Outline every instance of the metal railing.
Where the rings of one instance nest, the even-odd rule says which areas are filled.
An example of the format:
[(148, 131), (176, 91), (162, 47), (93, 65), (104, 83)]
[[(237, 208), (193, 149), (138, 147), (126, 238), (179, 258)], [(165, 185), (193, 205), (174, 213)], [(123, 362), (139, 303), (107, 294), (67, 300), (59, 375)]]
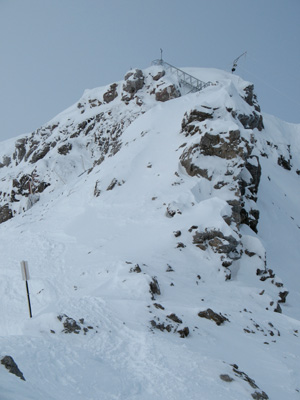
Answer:
[(202, 81), (195, 77), (172, 65), (166, 62), (162, 59), (158, 59), (153, 61), (152, 60), (152, 65), (159, 65), (163, 66), (165, 70), (169, 70), (173, 75), (174, 72), (177, 76), (179, 80), (179, 82), (186, 86), (190, 89), (190, 92), (195, 92), (200, 91), (209, 86), (213, 85), (213, 83), (209, 81), (207, 82)]

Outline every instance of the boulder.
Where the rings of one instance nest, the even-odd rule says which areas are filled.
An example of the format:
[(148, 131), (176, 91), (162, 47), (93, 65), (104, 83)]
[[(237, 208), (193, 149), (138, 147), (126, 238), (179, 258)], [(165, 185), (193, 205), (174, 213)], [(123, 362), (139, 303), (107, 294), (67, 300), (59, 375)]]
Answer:
[(218, 326), (222, 324), (226, 321), (228, 321), (228, 319), (221, 314), (215, 313), (212, 309), (208, 308), (207, 310), (199, 312), (198, 315), (199, 317), (208, 319), (214, 321)]
[(105, 103), (109, 103), (113, 101), (118, 95), (117, 89), (118, 85), (115, 83), (111, 85), (110, 84), (110, 89), (103, 95), (103, 99)]
[(159, 285), (156, 277), (153, 277), (152, 280), (149, 285), (150, 289), (151, 297), (153, 301), (156, 298), (153, 296), (157, 295), (160, 295), (161, 293)]
[(8, 203), (3, 206), (0, 207), (0, 223), (1, 223), (5, 222), (13, 217), (12, 211), (9, 207), (9, 205)]
[(70, 143), (66, 143), (68, 144), (65, 144), (61, 146), (57, 149), (58, 153), (62, 155), (66, 155), (70, 152), (72, 148), (72, 144)]
[(136, 69), (132, 71), (129, 71), (125, 76), (125, 82), (123, 86), (123, 90), (128, 93), (133, 97), (134, 94), (139, 90), (143, 88), (144, 84), (144, 76), (141, 70), (140, 69)]
[(7, 355), (1, 359), (1, 364), (4, 365), (7, 370), (11, 373), (15, 375), (21, 379), (21, 380), (25, 381), (24, 375), (23, 374), (20, 370), (12, 357)]

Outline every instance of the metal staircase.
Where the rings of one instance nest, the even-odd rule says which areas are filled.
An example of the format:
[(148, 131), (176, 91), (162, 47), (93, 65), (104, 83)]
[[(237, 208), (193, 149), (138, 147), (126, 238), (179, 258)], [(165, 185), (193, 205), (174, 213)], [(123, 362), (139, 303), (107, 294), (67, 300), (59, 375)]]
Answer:
[(196, 92), (200, 91), (209, 86), (213, 85), (213, 83), (209, 81), (210, 82), (204, 82), (198, 79), (178, 68), (166, 62), (162, 59), (159, 59), (152, 61), (152, 65), (159, 65), (163, 66), (166, 71), (170, 71), (171, 74), (176, 74), (180, 83), (186, 86), (186, 87), (190, 89), (188, 93)]

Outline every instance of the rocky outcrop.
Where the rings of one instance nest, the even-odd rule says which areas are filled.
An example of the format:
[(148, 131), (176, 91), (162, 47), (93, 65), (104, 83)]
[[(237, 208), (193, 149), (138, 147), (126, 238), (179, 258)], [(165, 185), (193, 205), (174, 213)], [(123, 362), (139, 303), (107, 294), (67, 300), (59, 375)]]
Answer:
[(164, 102), (177, 98), (181, 96), (180, 92), (174, 85), (170, 85), (166, 87), (157, 91), (156, 90), (155, 97), (156, 101)]
[(155, 295), (160, 295), (161, 293), (157, 278), (156, 277), (152, 277), (152, 280), (149, 285), (150, 289), (149, 292), (150, 290), (152, 300), (155, 300)]
[(0, 163), (0, 168), (7, 167), (10, 165), (11, 161), (11, 157), (7, 156), (3, 156), (2, 163)]
[(143, 73), (140, 69), (136, 69), (132, 71), (129, 71), (125, 76), (125, 82), (123, 86), (123, 90), (128, 93), (132, 96), (139, 90), (143, 88), (144, 84), (144, 77)]
[(58, 153), (62, 155), (66, 155), (70, 152), (72, 148), (72, 144), (70, 143), (66, 143), (68, 144), (65, 144), (61, 146), (57, 149)]
[(259, 105), (258, 102), (256, 94), (254, 92), (254, 85), (248, 85), (248, 86), (244, 88), (245, 96), (244, 94), (243, 98), (250, 106), (254, 107), (255, 111), (260, 112), (261, 110)]
[(212, 310), (213, 309), (208, 308), (208, 309), (204, 311), (200, 311), (198, 314), (199, 317), (214, 321), (218, 326), (222, 324), (226, 321), (228, 321), (229, 320), (220, 313), (217, 313)]
[(258, 129), (260, 132), (264, 128), (262, 115), (254, 111), (250, 114), (249, 115), (245, 114), (237, 114), (234, 112), (232, 113), (234, 117), (238, 119), (241, 123), (245, 129)]
[(50, 150), (50, 148), (51, 148), (49, 144), (47, 144), (43, 146), (42, 149), (40, 149), (34, 152), (31, 158), (30, 163), (35, 163), (39, 160), (43, 159)]
[(225, 236), (221, 231), (217, 230), (209, 230), (207, 229), (203, 232), (198, 232), (197, 230), (193, 236), (193, 243), (202, 250), (206, 250), (210, 246), (215, 253), (224, 254), (232, 260), (238, 260), (241, 256), (241, 243), (232, 236)]
[(202, 135), (200, 143), (200, 150), (201, 154), (208, 156), (215, 156), (229, 160), (235, 158), (239, 156), (242, 158), (244, 149), (241, 145), (241, 139), (239, 129), (234, 131), (229, 131), (228, 133), (212, 134), (207, 132)]
[(1, 364), (4, 365), (7, 370), (11, 373), (15, 375), (21, 379), (21, 380), (25, 381), (24, 375), (23, 374), (18, 367), (14, 360), (11, 356), (6, 355), (6, 356), (1, 359)]
[(153, 80), (156, 81), (160, 80), (164, 75), (165, 77), (165, 71), (163, 70), (159, 71), (155, 74), (157, 75), (152, 76)]
[(15, 151), (13, 155), (13, 159), (17, 160), (18, 163), (22, 161), (26, 153), (26, 145), (28, 141), (28, 139), (26, 138), (20, 138), (22, 139), (18, 139), (15, 143)]
[[(189, 114), (185, 113), (181, 126), (181, 132), (187, 137), (192, 137), (199, 138), (199, 140), (193, 140), (192, 144), (186, 146), (180, 157), (180, 163), (184, 168), (188, 175), (206, 179), (212, 182), (215, 190), (221, 190), (229, 185), (231, 190), (235, 196), (232, 200), (228, 200), (228, 204), (232, 207), (232, 215), (226, 217), (226, 221), (229, 225), (234, 223), (238, 229), (241, 224), (248, 224), (255, 232), (257, 228), (259, 213), (255, 206), (261, 173), (261, 169), (259, 158), (251, 155), (253, 148), (253, 143), (244, 137), (239, 129), (235, 129), (227, 131), (214, 131), (213, 124), (208, 125), (210, 121), (217, 120), (223, 111), (218, 108), (213, 109), (212, 107), (202, 106), (198, 109), (192, 110)], [(224, 173), (224, 179), (214, 182), (214, 171), (211, 166), (212, 162), (207, 161), (207, 157), (218, 157), (222, 162)], [(227, 109), (235, 118), (236, 116), (231, 109)], [(235, 164), (235, 168), (231, 167)]]
[(282, 155), (281, 154), (278, 158), (277, 162), (279, 166), (280, 166), (289, 171), (291, 170), (291, 158), (287, 159)]
[(0, 223), (1, 223), (5, 222), (13, 217), (13, 214), (11, 209), (10, 209), (8, 204), (4, 204), (6, 205), (0, 207)]
[(193, 146), (187, 147), (180, 157), (180, 163), (184, 168), (186, 170), (187, 174), (193, 177), (195, 176), (202, 177), (208, 180), (212, 180), (212, 176), (208, 174), (208, 169), (206, 168), (202, 168), (198, 165), (197, 165), (193, 162), (194, 156), (194, 155), (197, 156), (197, 153), (201, 153), (200, 144), (194, 144)]
[[(206, 120), (212, 119), (213, 117), (213, 112), (209, 113), (201, 110), (195, 110), (197, 109), (193, 110), (189, 113), (185, 113), (183, 120), (182, 119), (181, 129), (185, 136), (193, 135), (198, 132), (201, 133), (200, 129), (199, 128), (199, 122), (203, 122)], [(211, 107), (207, 109), (211, 110)]]
[(111, 85), (109, 90), (103, 95), (103, 100), (105, 103), (109, 103), (113, 101), (118, 95), (117, 89), (118, 85), (115, 83)]

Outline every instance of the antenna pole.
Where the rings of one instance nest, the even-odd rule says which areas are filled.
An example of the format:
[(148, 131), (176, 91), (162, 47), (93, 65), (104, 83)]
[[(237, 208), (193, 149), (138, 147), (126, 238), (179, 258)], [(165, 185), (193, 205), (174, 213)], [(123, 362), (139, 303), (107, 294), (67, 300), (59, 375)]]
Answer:
[(163, 50), (164, 49), (160, 48), (161, 57), (160, 60), (162, 64), (163, 58), (162, 57), (163, 51)]

